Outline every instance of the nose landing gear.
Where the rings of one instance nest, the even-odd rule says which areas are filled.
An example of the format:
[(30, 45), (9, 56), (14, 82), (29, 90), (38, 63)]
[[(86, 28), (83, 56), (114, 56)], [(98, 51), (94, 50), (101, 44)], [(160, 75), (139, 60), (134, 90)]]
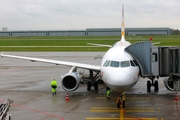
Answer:
[(125, 93), (123, 91), (122, 95), (119, 95), (116, 101), (117, 107), (118, 108), (125, 108)]

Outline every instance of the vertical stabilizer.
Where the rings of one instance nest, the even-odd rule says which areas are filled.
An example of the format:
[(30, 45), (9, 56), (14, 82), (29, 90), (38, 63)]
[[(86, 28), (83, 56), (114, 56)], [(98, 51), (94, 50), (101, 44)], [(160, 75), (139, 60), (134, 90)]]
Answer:
[(122, 18), (121, 29), (121, 41), (120, 39), (121, 46), (129, 46), (130, 44), (130, 42), (126, 41), (125, 38), (125, 32), (124, 19), (124, 4), (122, 4), (122, 16), (121, 20)]
[(122, 16), (121, 20), (122, 18), (121, 29), (121, 40), (122, 42), (125, 41), (125, 33), (124, 20), (124, 4), (122, 4)]

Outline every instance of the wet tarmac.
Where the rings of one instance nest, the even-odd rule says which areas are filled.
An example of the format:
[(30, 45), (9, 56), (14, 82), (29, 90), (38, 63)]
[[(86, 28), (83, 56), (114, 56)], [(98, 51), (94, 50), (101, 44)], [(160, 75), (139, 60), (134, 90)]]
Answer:
[[(86, 84), (81, 84), (78, 90), (73, 92), (68, 92), (69, 101), (65, 101), (66, 93), (60, 86), (61, 76), (65, 74), (69, 71), (70, 67), (62, 66), (57, 66), (52, 64), (33, 62), (22, 60), (6, 58), (0, 58), (0, 101), (3, 102), (8, 98), (14, 101), (8, 113), (12, 113), (12, 119), (15, 120), (179, 120), (178, 114), (180, 107), (179, 101), (174, 101), (175, 92), (170, 92), (164, 87), (162, 79), (159, 79), (159, 92), (154, 92), (152, 86), (152, 92), (147, 93), (146, 88), (146, 83), (147, 79), (140, 79), (138, 83), (126, 94), (126, 109), (120, 109), (116, 108), (116, 100), (117, 94), (111, 91), (111, 99), (109, 100), (105, 98), (105, 87), (102, 83), (99, 87), (98, 94), (95, 90), (87, 91)], [(19, 55), (61, 60), (84, 63), (99, 65), (101, 60), (102, 59), (94, 59), (94, 57), (104, 55), (100, 52), (42, 52), (11, 52), (13, 53), (7, 52), (7, 54)], [(50, 83), (52, 79), (56, 79), (59, 85), (57, 89), (57, 95), (52, 97)], [(179, 91), (178, 94), (179, 97)]]

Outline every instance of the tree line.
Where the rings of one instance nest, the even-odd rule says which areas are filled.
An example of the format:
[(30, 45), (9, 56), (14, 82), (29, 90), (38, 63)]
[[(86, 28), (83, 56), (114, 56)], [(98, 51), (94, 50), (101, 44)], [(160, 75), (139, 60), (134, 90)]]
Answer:
[(172, 29), (172, 35), (180, 35), (180, 31), (178, 29), (174, 29), (173, 31)]

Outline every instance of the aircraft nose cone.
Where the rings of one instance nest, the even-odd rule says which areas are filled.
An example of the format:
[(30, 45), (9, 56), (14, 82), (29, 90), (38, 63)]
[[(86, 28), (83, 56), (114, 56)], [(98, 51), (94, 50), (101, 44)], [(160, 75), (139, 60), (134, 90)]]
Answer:
[(130, 75), (128, 73), (124, 72), (113, 72), (115, 73), (111, 73), (109, 76), (109, 80), (110, 80), (112, 85), (120, 85), (121, 86), (129, 84), (128, 81), (128, 80), (130, 77)]
[(112, 73), (108, 76), (108, 80), (106, 82), (107, 86), (108, 86), (112, 89), (116, 91), (122, 91), (120, 92), (125, 91), (132, 87), (132, 83), (133, 84), (131, 79), (130, 78), (130, 74), (125, 72), (121, 72), (123, 71), (119, 72), (116, 72)]

